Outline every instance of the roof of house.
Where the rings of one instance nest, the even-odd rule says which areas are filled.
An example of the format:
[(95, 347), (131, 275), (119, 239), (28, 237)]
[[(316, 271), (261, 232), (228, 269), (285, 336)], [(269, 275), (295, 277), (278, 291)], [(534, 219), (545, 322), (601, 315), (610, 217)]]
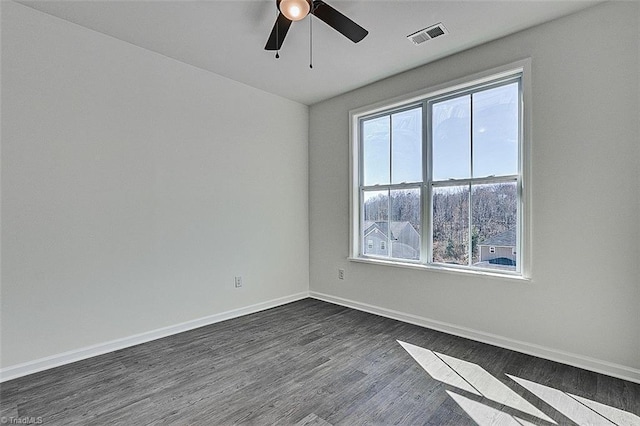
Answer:
[(404, 221), (400, 222), (396, 221), (397, 222), (392, 222), (390, 223), (391, 231), (393, 236), (398, 236), (403, 231), (406, 226), (411, 226), (411, 225), (408, 221)]
[(510, 229), (506, 231), (488, 238), (488, 239), (478, 245), (485, 246), (509, 246), (516, 247), (516, 229)]
[[(365, 221), (364, 223), (365, 235), (369, 233), (373, 228), (374, 226), (381, 232), (386, 236), (388, 232), (389, 223), (385, 221)], [(403, 230), (407, 225), (412, 227), (409, 221), (394, 221), (390, 223), (391, 233), (391, 238), (396, 240), (398, 236)]]
[(364, 224), (364, 235), (366, 235), (373, 231), (374, 229), (378, 229), (381, 232), (386, 236), (388, 232), (388, 226), (387, 222), (383, 221), (365, 221)]

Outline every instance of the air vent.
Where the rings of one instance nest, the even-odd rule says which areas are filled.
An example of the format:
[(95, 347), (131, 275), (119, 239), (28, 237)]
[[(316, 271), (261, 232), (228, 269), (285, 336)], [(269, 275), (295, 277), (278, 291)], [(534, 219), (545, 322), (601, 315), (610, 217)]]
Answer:
[(434, 38), (447, 34), (448, 32), (442, 23), (438, 23), (436, 24), (416, 32), (407, 36), (407, 37), (413, 44), (418, 45), (423, 43)]

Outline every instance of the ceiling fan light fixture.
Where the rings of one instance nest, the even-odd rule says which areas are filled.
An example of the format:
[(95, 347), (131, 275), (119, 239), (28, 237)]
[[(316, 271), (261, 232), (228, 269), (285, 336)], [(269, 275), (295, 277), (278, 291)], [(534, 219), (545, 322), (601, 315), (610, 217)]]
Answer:
[(280, 12), (288, 19), (292, 21), (297, 21), (301, 20), (306, 17), (309, 13), (311, 9), (311, 0), (279, 0), (277, 5)]

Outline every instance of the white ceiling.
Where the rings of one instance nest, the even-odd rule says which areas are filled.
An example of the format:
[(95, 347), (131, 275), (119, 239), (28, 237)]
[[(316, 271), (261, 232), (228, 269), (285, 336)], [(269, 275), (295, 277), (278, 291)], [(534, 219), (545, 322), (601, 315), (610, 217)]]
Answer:
[[(579, 0), (531, 1), (510, 0), (486, 1), (324, 0), (329, 4), (368, 30), (370, 34), (358, 44), (353, 43), (318, 19), (313, 18), (313, 69), (309, 68), (309, 16), (302, 21), (293, 23), (280, 52), (280, 59), (274, 59), (274, 52), (263, 50), (276, 16), (275, 0), (196, 0), (91, 1), (25, 0), (20, 3), (86, 27), (223, 76), (304, 104), (312, 104), (392, 75), (509, 34), (583, 9), (599, 2)], [(450, 33), (415, 47), (405, 36), (441, 21)]]

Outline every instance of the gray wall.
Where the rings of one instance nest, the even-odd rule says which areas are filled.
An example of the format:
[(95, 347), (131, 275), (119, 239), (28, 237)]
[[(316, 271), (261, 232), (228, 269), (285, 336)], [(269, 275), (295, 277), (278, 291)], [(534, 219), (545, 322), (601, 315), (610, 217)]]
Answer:
[[(6, 367), (57, 354), (308, 291), (308, 107), (238, 83), (36, 11), (16, 3), (2, 1), (2, 229), (1, 366)], [(244, 288), (234, 289), (234, 275), (243, 275)]]
[[(401, 313), (508, 342), (512, 342), (560, 356), (566, 352), (586, 361), (592, 359), (618, 364), (640, 379), (640, 323), (638, 311), (640, 304), (640, 212), (639, 50), (639, 26), (640, 2), (609, 2), (424, 66), (312, 106), (310, 112), (310, 291), (345, 302)], [(530, 282), (453, 273), (398, 268), (347, 261), (349, 242), (349, 131), (348, 111), (513, 62), (528, 57), (532, 60), (532, 128), (532, 278)], [(346, 268), (345, 281), (337, 280), (337, 268)]]

